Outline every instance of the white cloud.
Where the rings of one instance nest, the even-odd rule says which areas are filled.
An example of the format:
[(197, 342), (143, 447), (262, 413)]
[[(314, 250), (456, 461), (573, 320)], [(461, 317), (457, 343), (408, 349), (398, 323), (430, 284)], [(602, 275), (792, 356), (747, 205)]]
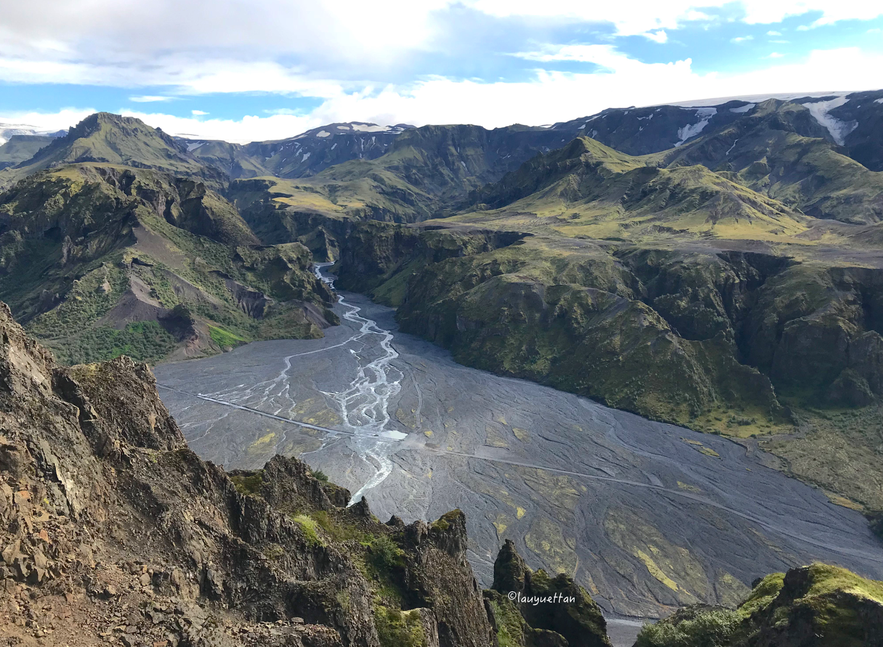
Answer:
[(129, 101), (133, 102), (142, 103), (165, 102), (173, 100), (173, 98), (168, 96), (148, 95), (144, 95), (140, 96), (130, 96)]
[(433, 78), (402, 87), (389, 86), (376, 93), (345, 93), (328, 100), (308, 115), (273, 115), (266, 117), (247, 117), (239, 121), (181, 119), (159, 115), (139, 115), (147, 122), (174, 133), (197, 133), (201, 136), (241, 141), (286, 137), (325, 124), (351, 120), (384, 124), (475, 123), (491, 128), (515, 123), (538, 124), (569, 120), (615, 106), (646, 105), (741, 95), (764, 95), (876, 89), (881, 81), (866, 70), (883, 69), (883, 55), (866, 53), (856, 48), (814, 51), (801, 62), (777, 63), (759, 70), (734, 74), (700, 74), (693, 71), (690, 59), (664, 63), (644, 64), (609, 46), (570, 46), (523, 56), (535, 60), (576, 60), (598, 64), (603, 70), (591, 73), (536, 72), (531, 80), (515, 83), (489, 83)]
[(773, 52), (768, 55), (768, 58), (774, 59), (779, 58), (781, 58), (785, 56), (784, 54), (777, 52)]
[(199, 110), (191, 110), (191, 114), (194, 116), (204, 116), (209, 114), (210, 113), (205, 111)]
[(801, 25), (797, 27), (797, 31), (808, 31), (818, 25), (814, 22), (813, 25)]
[[(880, 75), (867, 72), (883, 69), (883, 55), (852, 48), (814, 51), (802, 59), (789, 58), (789, 63), (774, 61), (763, 69), (738, 73), (696, 73), (689, 58), (663, 63), (643, 63), (608, 45), (547, 46), (515, 55), (523, 59), (541, 62), (568, 60), (594, 63), (600, 67), (599, 71), (572, 73), (537, 70), (525, 81), (484, 83), (480, 81), (430, 77), (415, 82), (354, 91), (340, 86), (325, 85), (326, 95), (320, 106), (306, 114), (264, 114), (232, 120), (200, 116), (175, 117), (157, 110), (126, 112), (170, 133), (243, 142), (286, 137), (329, 123), (354, 120), (384, 124), (473, 123), (494, 127), (515, 123), (540, 124), (566, 120), (592, 114), (610, 106), (648, 105), (741, 95), (762, 95), (875, 89), (883, 85)], [(0, 121), (12, 121), (55, 130), (75, 124), (91, 110), (70, 110), (57, 114), (0, 114)], [(205, 87), (214, 87), (223, 80), (220, 71), (213, 68), (214, 77)], [(242, 64), (238, 71), (241, 79), (247, 78), (247, 66)]]
[(634, 35), (660, 28), (675, 29), (684, 22), (696, 18), (697, 14), (707, 14), (709, 9), (737, 5), (744, 13), (741, 20), (750, 24), (774, 24), (792, 16), (799, 16), (811, 12), (820, 12), (821, 16), (816, 22), (822, 25), (850, 19), (869, 20), (883, 15), (883, 4), (866, 0), (778, 0), (675, 0), (633, 0), (629, 2), (586, 2), (582, 0), (483, 0), (464, 0), (469, 4), (491, 15), (500, 16), (533, 16), (613, 23), (620, 34)]
[(782, 36), (782, 33), (778, 31), (770, 30), (771, 31), (767, 31), (767, 35), (770, 36)]
[(775, 44), (786, 44), (790, 43), (790, 41), (782, 39), (773, 39), (768, 42)]
[(736, 43), (740, 43), (749, 41), (753, 40), (753, 36), (751, 35), (747, 35), (745, 36), (735, 37), (731, 39), (731, 42)]
[(667, 42), (668, 38), (667, 33), (661, 29), (654, 32), (648, 32), (641, 34), (641, 35), (650, 40), (660, 44)]

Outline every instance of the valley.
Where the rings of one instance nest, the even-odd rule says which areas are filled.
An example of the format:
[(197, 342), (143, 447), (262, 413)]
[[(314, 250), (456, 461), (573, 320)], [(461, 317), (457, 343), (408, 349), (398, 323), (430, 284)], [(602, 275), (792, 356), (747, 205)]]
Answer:
[(273, 454), (296, 455), (355, 493), (354, 501), (365, 495), (380, 520), (396, 515), (406, 520), (433, 518), (456, 506), (465, 511), (470, 540), (469, 558), (482, 584), (489, 584), (494, 553), (503, 539), (512, 539), (531, 566), (567, 572), (589, 590), (609, 614), (640, 617), (665, 615), (676, 606), (698, 601), (724, 603), (742, 596), (755, 576), (815, 559), (840, 564), (872, 577), (883, 576), (883, 554), (860, 513), (832, 504), (823, 494), (769, 467), (771, 457), (729, 440), (647, 420), (560, 391), (463, 367), (438, 347), (399, 331), (391, 310), (355, 294), (345, 293), (334, 309), (343, 322), (319, 340), (258, 342), (213, 358), (160, 365), (155, 370), (162, 398), (181, 426), (189, 445), (203, 457), (231, 469), (259, 469)]

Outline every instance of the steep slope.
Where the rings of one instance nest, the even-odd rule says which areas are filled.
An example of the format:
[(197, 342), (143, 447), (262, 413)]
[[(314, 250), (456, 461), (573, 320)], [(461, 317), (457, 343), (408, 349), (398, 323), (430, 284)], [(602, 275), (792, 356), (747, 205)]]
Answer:
[(150, 169), (198, 178), (210, 183), (216, 189), (226, 179), (221, 171), (203, 164), (186, 152), (186, 148), (160, 130), (149, 127), (138, 119), (105, 113), (97, 113), (88, 117), (71, 129), (66, 136), (56, 139), (48, 146), (42, 149), (33, 157), (13, 167), (0, 172), (0, 186), (6, 185), (39, 171), (75, 163), (95, 162), (122, 165), (137, 168)]
[(835, 143), (830, 129), (822, 124), (831, 116), (822, 112), (822, 122), (813, 111), (814, 102), (801, 103), (771, 100), (758, 105), (742, 118), (725, 128), (701, 137), (677, 149), (659, 155), (659, 160), (670, 168), (685, 165), (701, 164), (759, 192), (815, 217), (836, 219), (854, 223), (873, 223), (883, 219), (883, 173), (872, 171), (846, 155), (846, 151)]
[(847, 133), (844, 137), (844, 145), (851, 157), (872, 171), (883, 171), (883, 89), (872, 92), (856, 93), (849, 96), (849, 100), (842, 105), (831, 109), (829, 114), (841, 123), (846, 124)]
[(324, 481), (297, 460), (275, 457), (260, 472), (232, 472), (202, 461), (187, 448), (180, 431), (157, 396), (149, 368), (123, 357), (105, 364), (61, 368), (13, 322), (6, 306), (0, 303), (0, 527), (2, 598), (0, 602), (0, 638), (9, 644), (96, 645), (110, 641), (121, 644), (322, 647), (489, 647), (495, 643), (484, 601), (465, 558), (466, 538), (463, 514), (455, 510), (431, 525), (419, 521), (407, 526), (394, 518), (385, 526), (372, 517), (365, 501), (346, 509), (349, 492)]
[(638, 637), (635, 647), (698, 647), (702, 645), (725, 647), (871, 647), (883, 644), (883, 583), (862, 578), (842, 569), (821, 564), (770, 575), (756, 583), (753, 591), (736, 610), (699, 606), (682, 609), (669, 618), (655, 625), (647, 626)]
[(8, 301), (16, 315), (67, 362), (110, 358), (124, 352), (152, 362), (168, 355), (189, 356), (220, 350), (249, 339), (283, 336), (321, 336), (321, 328), (336, 320), (326, 309), (332, 297), (310, 271), (309, 251), (297, 244), (263, 248), (231, 204), (199, 182), (153, 171), (98, 164), (86, 164), (37, 173), (0, 195), (0, 297)]
[(557, 124), (551, 127), (563, 133), (595, 139), (610, 147), (631, 155), (644, 155), (677, 147), (706, 131), (713, 131), (736, 120), (754, 105), (744, 101), (735, 100), (720, 105), (697, 107), (684, 107), (670, 105), (608, 109), (595, 115)]
[(215, 140), (205, 140), (182, 138), (176, 138), (190, 154), (205, 164), (221, 170), (231, 178), (249, 178), (273, 174), (263, 165), (262, 161), (249, 154), (244, 145)]

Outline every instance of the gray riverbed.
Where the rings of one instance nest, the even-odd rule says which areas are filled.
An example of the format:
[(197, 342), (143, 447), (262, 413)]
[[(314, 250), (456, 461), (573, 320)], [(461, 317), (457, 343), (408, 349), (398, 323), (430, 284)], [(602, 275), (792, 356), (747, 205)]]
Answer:
[[(288, 340), (253, 343), (212, 358), (162, 365), (155, 369), (163, 400), (179, 422), (191, 447), (202, 457), (230, 468), (258, 469), (275, 453), (298, 456), (368, 502), (378, 518), (434, 519), (454, 507), (467, 513), (471, 562), (482, 585), (490, 584), (493, 560), (503, 539), (511, 538), (531, 566), (570, 573), (592, 593), (610, 617), (658, 617), (681, 605), (699, 601), (735, 604), (756, 577), (816, 560), (842, 565), (872, 578), (883, 579), (883, 552), (860, 513), (832, 504), (822, 493), (765, 466), (768, 457), (721, 438), (655, 422), (526, 381), (504, 378), (456, 364), (445, 350), (397, 330), (392, 310), (359, 295), (346, 293), (335, 308), (343, 321), (319, 340)], [(612, 624), (619, 644), (629, 644), (637, 628), (628, 622)]]

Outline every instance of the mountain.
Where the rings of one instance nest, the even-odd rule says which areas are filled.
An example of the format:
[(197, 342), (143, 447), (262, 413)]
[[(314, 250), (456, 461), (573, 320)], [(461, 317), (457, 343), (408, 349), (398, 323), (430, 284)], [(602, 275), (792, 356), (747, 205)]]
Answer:
[(565, 147), (534, 158), (496, 183), (487, 185), (471, 196), (477, 214), (460, 216), (458, 220), (502, 223), (512, 219), (511, 226), (529, 230), (543, 224), (565, 235), (604, 238), (636, 239), (648, 234), (666, 233), (725, 238), (760, 238), (806, 231), (806, 219), (799, 213), (708, 170), (700, 165), (663, 168), (648, 164), (642, 159), (622, 154), (591, 139), (577, 138)]
[(678, 147), (687, 141), (698, 136), (706, 130), (712, 131), (738, 120), (741, 115), (752, 108), (754, 104), (739, 100), (732, 100), (720, 105), (693, 107), (668, 105), (620, 109), (607, 109), (595, 115), (552, 125), (552, 128), (563, 133), (592, 138), (622, 152), (632, 155), (644, 155)]
[(153, 362), (171, 355), (182, 357), (214, 352), (249, 339), (283, 336), (321, 336), (321, 329), (337, 319), (326, 308), (332, 297), (311, 272), (309, 251), (297, 244), (263, 248), (231, 204), (200, 182), (155, 171), (91, 163), (66, 166), (34, 174), (0, 195), (0, 298), (8, 301), (16, 316), (69, 363), (109, 358), (124, 353)]
[(0, 145), (5, 144), (12, 136), (23, 136), (28, 137), (33, 136), (54, 138), (64, 136), (67, 131), (51, 131), (43, 129), (30, 125), (4, 122), (0, 122)]
[[(738, 120), (721, 129), (704, 135), (678, 148), (659, 154), (660, 163), (669, 167), (700, 164), (724, 174), (735, 181), (815, 217), (837, 219), (845, 222), (868, 223), (879, 222), (883, 216), (883, 172), (870, 170), (849, 156), (842, 146), (843, 123), (827, 113), (815, 109), (820, 103), (783, 102), (771, 100), (754, 107)], [(883, 120), (882, 105), (879, 118)]]
[(0, 187), (9, 185), (39, 171), (77, 163), (100, 163), (155, 170), (198, 178), (218, 188), (226, 178), (221, 171), (203, 164), (190, 154), (175, 140), (161, 131), (148, 126), (138, 119), (103, 113), (96, 113), (86, 118), (64, 136), (56, 139), (48, 146), (40, 150), (31, 158), (0, 172)]
[(553, 603), (510, 602), (503, 594), (506, 616), (485, 601), (466, 558), (465, 516), (457, 509), (430, 523), (416, 521), (407, 526), (394, 516), (386, 525), (374, 518), (365, 499), (347, 508), (350, 494), (297, 460), (275, 456), (260, 471), (227, 471), (201, 460), (187, 447), (180, 429), (159, 399), (150, 369), (125, 357), (101, 364), (61, 367), (13, 321), (6, 306), (0, 302), (0, 547), (0, 578), (4, 583), (2, 639), (10, 644), (86, 645), (109, 640), (122, 644), (311, 647), (496, 647), (518, 617), (549, 645), (608, 647), (603, 616), (589, 594), (567, 577), (529, 571), (508, 544), (497, 561), (511, 577), (504, 584), (525, 595), (573, 596), (569, 614), (562, 614)]
[(403, 124), (388, 126), (362, 122), (332, 123), (289, 138), (272, 141), (255, 142), (245, 145), (234, 144), (218, 141), (181, 138), (189, 152), (206, 163), (221, 169), (233, 179), (270, 175), (282, 178), (299, 178), (312, 176), (331, 166), (355, 159), (374, 159), (384, 154), (397, 135), (413, 127)]
[(478, 126), (454, 125), (450, 126), (428, 126), (406, 130), (395, 138), (387, 153), (374, 160), (356, 159), (327, 168), (313, 177), (294, 180), (263, 178), (259, 180), (240, 180), (231, 184), (229, 194), (252, 227), (265, 232), (271, 230), (292, 231), (298, 227), (290, 219), (301, 214), (414, 223), (449, 212), (473, 190), (498, 179), (538, 153), (558, 147), (570, 141), (554, 130), (516, 126), (489, 130)]
[(0, 170), (8, 167), (13, 166), (30, 159), (41, 149), (54, 141), (54, 137), (46, 135), (11, 135), (0, 147)]
[(595, 115), (555, 124), (551, 128), (578, 136), (587, 136), (630, 155), (643, 155), (676, 148), (698, 137), (717, 132), (749, 116), (758, 105), (785, 106), (788, 111), (800, 106), (810, 111), (815, 127), (811, 136), (816, 136), (843, 148), (846, 153), (872, 170), (882, 170), (872, 160), (880, 158), (881, 152), (878, 128), (883, 115), (883, 90), (869, 92), (843, 93), (829, 95), (737, 97), (721, 102), (693, 102), (688, 105), (668, 105), (607, 109)]
[(606, 110), (595, 116), (555, 125), (556, 129), (591, 137), (620, 151), (634, 155), (660, 154), (648, 159), (659, 165), (668, 166), (701, 164), (714, 171), (725, 173), (733, 180), (813, 216), (853, 222), (877, 222), (883, 215), (883, 142), (879, 134), (883, 118), (883, 91), (838, 95), (759, 100), (755, 103), (736, 99), (719, 105), (699, 106), (666, 106)]

